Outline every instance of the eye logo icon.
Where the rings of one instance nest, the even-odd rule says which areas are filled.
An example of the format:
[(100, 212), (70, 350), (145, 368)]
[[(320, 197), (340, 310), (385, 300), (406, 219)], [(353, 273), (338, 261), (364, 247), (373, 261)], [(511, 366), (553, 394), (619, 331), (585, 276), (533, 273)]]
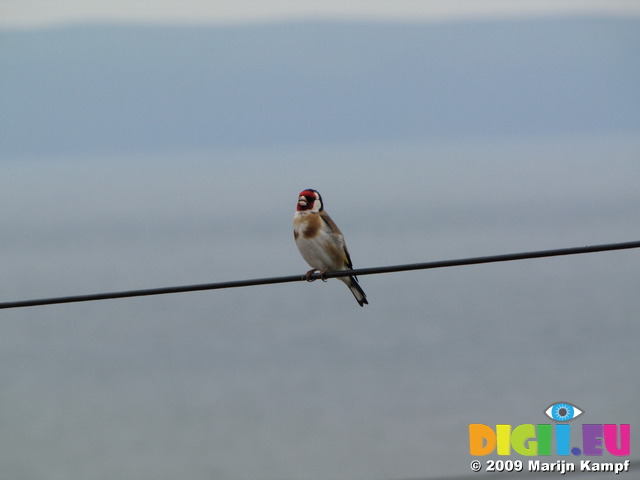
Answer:
[(557, 422), (568, 422), (573, 420), (585, 412), (576, 406), (566, 402), (559, 402), (551, 405), (544, 412), (548, 417)]

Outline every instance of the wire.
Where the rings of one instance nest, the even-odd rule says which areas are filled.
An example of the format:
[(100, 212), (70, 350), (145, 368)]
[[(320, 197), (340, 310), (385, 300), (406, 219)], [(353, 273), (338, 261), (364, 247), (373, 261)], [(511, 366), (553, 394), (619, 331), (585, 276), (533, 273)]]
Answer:
[[(528, 259), (590, 253), (636, 248), (640, 248), (640, 241), (627, 242), (527, 252), (467, 258), (378, 267), (364, 268), (345, 271), (339, 271), (327, 272), (323, 277), (318, 273), (312, 274), (308, 280), (356, 275), (367, 275), (429, 269), (512, 261)], [(305, 275), (285, 276), (189, 285), (92, 294), (5, 302), (0, 303), (0, 309), (5, 309), (102, 300), (198, 291), (272, 284), (294, 282), (307, 280)]]

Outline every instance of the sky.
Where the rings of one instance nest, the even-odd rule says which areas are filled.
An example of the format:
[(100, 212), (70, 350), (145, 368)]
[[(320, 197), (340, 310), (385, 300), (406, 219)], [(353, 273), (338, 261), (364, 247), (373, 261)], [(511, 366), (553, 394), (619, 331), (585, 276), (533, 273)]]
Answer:
[(272, 0), (268, 2), (261, 0), (141, 0), (134, 2), (126, 0), (64, 0), (53, 2), (46, 0), (0, 0), (0, 28), (36, 27), (62, 23), (79, 23), (89, 21), (109, 21), (179, 23), (218, 23), (275, 20), (291, 18), (387, 18), (429, 20), (464, 18), (590, 13), (626, 15), (640, 15), (640, 2), (633, 0), (347, 0)]

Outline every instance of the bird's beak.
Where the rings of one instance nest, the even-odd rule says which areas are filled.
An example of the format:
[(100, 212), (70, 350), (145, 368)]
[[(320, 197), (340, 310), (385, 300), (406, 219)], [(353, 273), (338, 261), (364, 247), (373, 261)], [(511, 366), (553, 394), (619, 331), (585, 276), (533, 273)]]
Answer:
[(298, 205), (302, 206), (306, 206), (307, 204), (307, 200), (304, 196), (300, 196), (298, 200)]

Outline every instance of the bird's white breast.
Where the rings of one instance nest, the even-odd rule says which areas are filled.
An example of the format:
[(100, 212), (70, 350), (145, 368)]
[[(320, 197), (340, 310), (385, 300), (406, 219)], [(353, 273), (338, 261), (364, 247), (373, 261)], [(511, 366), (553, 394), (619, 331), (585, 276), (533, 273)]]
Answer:
[(307, 236), (309, 224), (311, 220), (311, 213), (307, 212), (296, 212), (294, 218), (294, 231), (296, 234), (296, 244), (302, 256), (309, 265), (314, 268), (320, 270), (338, 270), (343, 268), (344, 260), (336, 253), (342, 250), (342, 246), (337, 244), (337, 240), (321, 219), (317, 218), (321, 223), (320, 227), (315, 231), (314, 235)]

